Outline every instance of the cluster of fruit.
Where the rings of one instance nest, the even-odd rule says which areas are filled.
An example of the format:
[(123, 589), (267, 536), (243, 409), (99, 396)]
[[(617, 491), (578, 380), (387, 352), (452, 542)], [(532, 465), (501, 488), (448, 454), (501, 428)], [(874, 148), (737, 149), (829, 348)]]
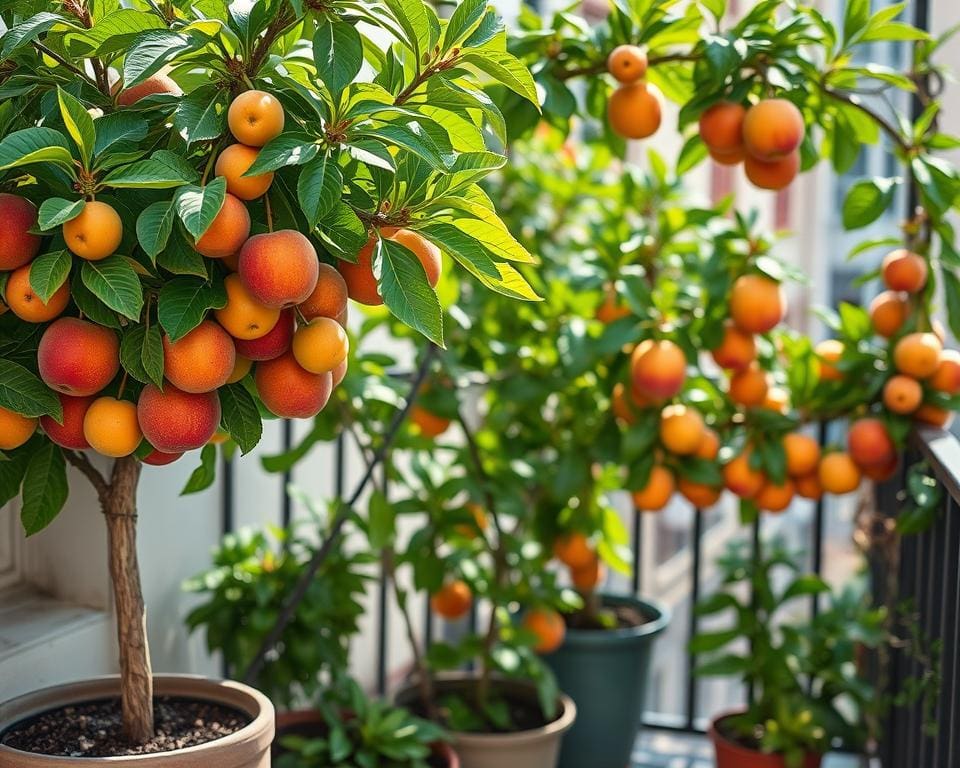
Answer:
[[(795, 496), (817, 499), (825, 492), (844, 495), (856, 489), (864, 476), (878, 481), (890, 478), (898, 466), (899, 450), (882, 413), (883, 408), (896, 415), (912, 415), (917, 422), (944, 427), (952, 413), (936, 403), (938, 397), (960, 394), (960, 353), (943, 349), (940, 335), (915, 330), (912, 297), (925, 287), (927, 265), (921, 256), (902, 249), (889, 254), (883, 262), (883, 277), (889, 289), (872, 302), (870, 313), (875, 334), (889, 340), (886, 381), (879, 402), (850, 424), (846, 449), (822, 452), (817, 440), (799, 429), (782, 437), (786, 476), (775, 482), (753, 459), (750, 445), (722, 464), (723, 486), (706, 485), (678, 475), (662, 457), (690, 457), (712, 462), (720, 460), (721, 439), (694, 406), (669, 402), (681, 393), (686, 379), (687, 359), (682, 349), (669, 339), (643, 341), (632, 350), (630, 392), (619, 382), (612, 395), (613, 412), (624, 425), (636, 422), (638, 409), (660, 408), (659, 439), (661, 458), (652, 468), (646, 486), (633, 494), (637, 509), (660, 511), (677, 491), (699, 509), (716, 504), (724, 488), (768, 512), (784, 511)], [(785, 316), (786, 302), (781, 285), (764, 275), (748, 274), (736, 279), (729, 297), (729, 314), (720, 344), (710, 351), (715, 363), (726, 372), (726, 396), (740, 410), (766, 408), (787, 415), (790, 410), (790, 392), (770, 383), (770, 375), (757, 362), (757, 335), (771, 332)], [(844, 343), (832, 338), (815, 346), (819, 382), (844, 382)]]
[(607, 107), (607, 114), (611, 129), (623, 138), (632, 139), (642, 139), (650, 137), (659, 129), (662, 118), (662, 95), (658, 88), (645, 80), (648, 64), (647, 54), (640, 48), (633, 45), (621, 45), (613, 50), (607, 60), (608, 71), (620, 84), (611, 95)]
[[(268, 410), (280, 417), (305, 418), (317, 415), (347, 371), (348, 340), (345, 328), (348, 286), (336, 268), (321, 263), (311, 242), (299, 231), (283, 230), (250, 236), (251, 218), (243, 202), (266, 193), (273, 175), (244, 176), (263, 146), (283, 131), (283, 107), (269, 94), (251, 90), (239, 95), (230, 106), (227, 124), (239, 143), (225, 149), (217, 161), (217, 173), (226, 177), (227, 191), (223, 204), (208, 230), (194, 244), (199, 253), (226, 265), (226, 304), (179, 339), (162, 338), (164, 387), (146, 384), (135, 403), (123, 398), (126, 376), (121, 381), (115, 397), (102, 394), (120, 372), (120, 343), (115, 331), (76, 316), (58, 318), (67, 308), (71, 296), (67, 282), (44, 303), (30, 285), (31, 262), (41, 248), (41, 238), (32, 231), (37, 223), (37, 208), (24, 198), (5, 194), (0, 202), (0, 270), (10, 270), (5, 291), (6, 305), (21, 319), (35, 323), (53, 321), (43, 332), (38, 349), (38, 371), (44, 383), (59, 394), (64, 414), (63, 423), (42, 416), (38, 423), (53, 442), (70, 449), (91, 448), (111, 458), (134, 454), (145, 437), (154, 450), (143, 461), (163, 465), (215, 438), (222, 417), (218, 389), (246, 378), (256, 362), (252, 378), (257, 393)], [(79, 215), (63, 224), (62, 233), (67, 249), (80, 259), (97, 262), (113, 254), (124, 238), (120, 216), (106, 203), (88, 200)], [(39, 420), (0, 408), (0, 450), (14, 449), (31, 438)]]
[(758, 188), (769, 190), (781, 190), (793, 181), (800, 169), (800, 146), (805, 136), (805, 124), (800, 110), (791, 102), (782, 98), (768, 98), (760, 101), (748, 108), (740, 103), (725, 101), (718, 102), (704, 111), (699, 120), (699, 134), (714, 161), (723, 165), (739, 165), (742, 161), (747, 179)]

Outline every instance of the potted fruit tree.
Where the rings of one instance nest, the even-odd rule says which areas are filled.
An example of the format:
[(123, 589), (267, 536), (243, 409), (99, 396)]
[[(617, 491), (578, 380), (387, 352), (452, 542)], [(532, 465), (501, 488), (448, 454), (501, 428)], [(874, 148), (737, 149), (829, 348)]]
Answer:
[[(244, 686), (151, 675), (136, 550), (136, 488), (142, 466), (164, 464), (208, 443), (219, 429), (244, 453), (258, 443), (264, 415), (309, 418), (322, 410), (344, 372), (348, 343), (343, 327), (347, 297), (380, 304), (436, 343), (442, 343), (441, 308), (434, 289), (444, 252), (490, 289), (532, 300), (537, 298), (509, 262), (531, 259), (521, 247), (504, 248), (505, 228), (475, 182), (505, 160), (484, 148), (482, 126), (502, 133), (504, 123), (476, 84), (482, 77), (498, 80), (532, 98), (536, 94), (528, 72), (505, 50), (501, 23), (483, 3), (465, 3), (442, 23), (427, 3), (310, 5), (266, 0), (244, 5), (140, 2), (96, 4), (72, 0), (28, 16), (9, 4), (1, 10), (5, 31), (0, 39), (0, 234), (0, 349), (0, 501), (20, 496), (24, 530), (33, 535), (55, 519), (68, 497), (66, 465), (71, 463), (94, 484), (106, 519), (120, 650), (120, 678), (40, 692), (0, 706), (0, 764), (26, 766), (119, 756), (164, 765), (214, 758), (238, 766), (267, 765), (273, 709), (263, 696)], [(76, 717), (63, 729), (63, 710), (120, 694), (95, 719)], [(359, 22), (384, 34), (385, 51), (365, 39)], [(40, 737), (52, 716), (60, 739)], [(83, 724), (106, 734), (91, 739)]]

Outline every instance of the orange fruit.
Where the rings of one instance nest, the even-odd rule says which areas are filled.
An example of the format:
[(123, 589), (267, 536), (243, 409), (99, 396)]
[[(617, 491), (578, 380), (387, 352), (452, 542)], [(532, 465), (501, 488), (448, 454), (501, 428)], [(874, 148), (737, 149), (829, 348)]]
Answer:
[(734, 373), (729, 380), (728, 395), (733, 402), (744, 407), (753, 407), (762, 405), (767, 397), (768, 390), (767, 373), (756, 365), (752, 365), (745, 370)]
[(924, 403), (913, 413), (913, 417), (917, 421), (934, 427), (947, 428), (952, 421), (953, 415), (950, 411), (928, 403)]
[(634, 391), (638, 392), (653, 400), (673, 398), (681, 391), (686, 377), (686, 358), (682, 349), (672, 341), (646, 339), (636, 346), (631, 355), (631, 373)]
[(704, 143), (715, 157), (730, 159), (734, 157), (743, 158), (745, 149), (743, 142), (743, 125), (746, 109), (741, 103), (722, 101), (713, 105), (703, 112), (699, 119), (699, 133)]
[(647, 69), (647, 55), (642, 49), (634, 45), (625, 44), (616, 47), (609, 55), (607, 61), (607, 67), (610, 74), (619, 82), (623, 84), (634, 83), (645, 76)]
[(819, 370), (819, 376), (821, 380), (832, 381), (842, 381), (845, 375), (836, 367), (835, 363), (840, 360), (844, 352), (844, 346), (841, 341), (834, 339), (828, 339), (818, 343), (813, 350), (818, 358)]
[(215, 175), (226, 179), (228, 193), (242, 200), (249, 201), (263, 196), (269, 189), (274, 177), (273, 171), (250, 176), (243, 176), (255, 162), (260, 152), (258, 148), (247, 146), (243, 144), (233, 144), (222, 151), (215, 164)]
[(817, 441), (809, 435), (798, 432), (786, 434), (783, 440), (783, 446), (786, 457), (786, 466), (787, 474), (792, 477), (805, 476), (815, 472), (819, 463), (821, 450)]
[(844, 452), (833, 452), (823, 456), (818, 469), (818, 477), (821, 487), (824, 492), (835, 494), (845, 494), (856, 490), (859, 486), (861, 478), (861, 471), (850, 455)]
[(437, 415), (415, 404), (412, 407), (408, 416), (411, 424), (415, 426), (419, 434), (428, 438), (435, 438), (444, 433), (449, 427), (452, 422), (448, 419)]
[(598, 557), (594, 557), (592, 561), (587, 565), (570, 571), (571, 580), (575, 588), (582, 593), (589, 593), (595, 590), (597, 586), (605, 577), (605, 569)]
[(347, 308), (348, 295), (347, 286), (340, 272), (334, 267), (325, 263), (319, 263), (318, 281), (311, 294), (304, 302), (299, 305), (299, 310), (305, 320), (311, 320), (317, 317), (327, 317), (339, 320)]
[(730, 316), (738, 328), (745, 333), (752, 334), (768, 332), (781, 322), (786, 312), (786, 299), (781, 285), (770, 278), (759, 275), (750, 274), (741, 276), (734, 283), (730, 297)]
[(724, 329), (724, 335), (720, 345), (711, 351), (711, 355), (718, 366), (725, 369), (736, 371), (744, 370), (756, 359), (757, 353), (755, 338), (753, 334), (742, 331), (731, 321), (726, 321)]
[(766, 481), (764, 473), (758, 469), (753, 469), (750, 465), (751, 450), (747, 447), (740, 454), (723, 466), (722, 471), (726, 488), (741, 498), (751, 498), (757, 494)]
[(762, 161), (772, 161), (785, 158), (797, 152), (805, 136), (805, 126), (802, 113), (792, 102), (781, 98), (763, 99), (747, 110), (743, 119), (742, 134), (744, 144), (750, 156)]
[(711, 507), (718, 502), (722, 493), (722, 488), (714, 487), (695, 482), (681, 477), (678, 481), (678, 490), (692, 505), (698, 509), (706, 509)]
[(711, 461), (717, 458), (720, 447), (720, 440), (718, 435), (712, 428), (704, 427), (703, 436), (700, 444), (693, 455), (698, 458)]
[(674, 477), (670, 470), (660, 465), (654, 465), (651, 470), (647, 484), (641, 489), (632, 494), (634, 505), (638, 510), (647, 511), (659, 511), (668, 503), (675, 490), (675, 482)]
[(786, 478), (782, 484), (777, 484), (769, 480), (765, 482), (753, 498), (754, 502), (758, 508), (770, 512), (781, 512), (789, 506), (795, 494), (795, 487), (793, 481)]
[(927, 382), (934, 390), (952, 395), (960, 394), (960, 352), (950, 349), (941, 352), (937, 369)]
[(894, 348), (893, 357), (894, 365), (899, 372), (917, 379), (924, 379), (934, 376), (938, 370), (943, 349), (940, 339), (933, 333), (918, 333), (909, 333), (899, 340)]
[(469, 586), (463, 581), (458, 579), (449, 581), (442, 586), (440, 590), (432, 595), (430, 601), (433, 611), (440, 616), (449, 620), (455, 620), (464, 616), (470, 609), (472, 602), (472, 593)]
[(228, 110), (227, 118), (229, 129), (239, 143), (252, 147), (262, 147), (282, 133), (285, 121), (284, 110), (278, 100), (270, 94), (256, 90), (249, 90), (238, 95), (232, 102)]
[(661, 99), (659, 89), (652, 85), (641, 82), (620, 85), (609, 98), (607, 113), (611, 129), (623, 138), (632, 139), (642, 139), (653, 135), (660, 127), (662, 116)]
[(299, 327), (295, 332), (292, 343), (293, 354), (299, 364), (307, 371), (318, 374), (333, 371), (346, 359), (349, 352), (349, 340), (343, 327), (335, 320), (325, 317), (319, 317)]
[(794, 478), (795, 491), (798, 496), (815, 501), (820, 499), (823, 492), (817, 471), (816, 470), (809, 474)]
[(116, 458), (130, 455), (135, 452), (143, 438), (139, 424), (136, 404), (106, 396), (97, 399), (90, 405), (84, 417), (83, 428), (84, 437), (94, 450), (106, 456)]
[(789, 411), (790, 405), (790, 396), (788, 391), (782, 387), (774, 386), (768, 388), (767, 394), (762, 405), (766, 409), (785, 414)]
[(539, 653), (545, 654), (555, 651), (562, 645), (566, 632), (566, 626), (562, 616), (552, 609), (542, 608), (528, 610), (523, 617), (523, 627), (538, 637), (534, 649)]
[(909, 313), (909, 303), (900, 292), (893, 291), (884, 291), (877, 295), (871, 302), (869, 308), (872, 325), (876, 334), (886, 338), (896, 335), (906, 320)]
[(572, 569), (588, 565), (595, 556), (594, 552), (585, 535), (579, 532), (574, 532), (558, 537), (553, 546), (553, 554), (557, 559)]
[(747, 179), (755, 186), (763, 190), (778, 191), (784, 189), (792, 182), (799, 172), (800, 168), (800, 156), (798, 151), (779, 159), (768, 161), (759, 159), (749, 154), (744, 158), (744, 169)]
[(902, 248), (891, 252), (883, 260), (881, 268), (884, 282), (890, 290), (916, 293), (923, 289), (927, 281), (928, 271), (926, 260), (918, 254)]
[(27, 417), (0, 406), (0, 450), (12, 450), (26, 443), (35, 432), (38, 424), (38, 418)]
[(123, 233), (123, 225), (120, 216), (112, 206), (99, 201), (87, 201), (79, 215), (63, 224), (62, 232), (67, 248), (73, 253), (83, 259), (91, 261), (101, 260), (113, 254), (121, 244)]
[(665, 407), (661, 413), (660, 430), (660, 439), (665, 448), (676, 455), (689, 455), (695, 453), (699, 447), (703, 439), (705, 429), (703, 419), (699, 412), (687, 406), (680, 404), (676, 404)]
[(923, 397), (923, 389), (918, 381), (908, 376), (900, 374), (891, 377), (884, 386), (883, 393), (883, 401), (888, 410), (901, 415), (913, 413), (921, 404)]
[(67, 281), (44, 303), (35, 293), (29, 282), (30, 263), (9, 273), (5, 293), (5, 301), (10, 310), (19, 318), (29, 323), (43, 323), (52, 320), (60, 315), (65, 309), (70, 299), (70, 291)]
[(881, 465), (889, 462), (890, 458), (896, 455), (896, 447), (884, 423), (879, 419), (868, 417), (859, 419), (850, 426), (847, 437), (848, 451), (854, 462), (861, 467)]

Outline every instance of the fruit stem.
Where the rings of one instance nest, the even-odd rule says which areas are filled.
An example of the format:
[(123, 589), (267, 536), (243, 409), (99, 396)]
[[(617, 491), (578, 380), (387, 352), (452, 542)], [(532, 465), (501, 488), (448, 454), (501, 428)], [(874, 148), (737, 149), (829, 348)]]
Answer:
[(272, 233), (274, 229), (272, 208), (270, 202), (269, 193), (264, 193), (263, 198), (265, 209), (268, 231)]
[(118, 389), (117, 400), (121, 399), (128, 379), (128, 373), (125, 369)]
[(222, 136), (221, 139), (211, 145), (211, 151), (204, 168), (201, 179), (200, 185), (204, 186), (207, 182), (215, 160), (217, 156), (219, 147), (223, 140)]

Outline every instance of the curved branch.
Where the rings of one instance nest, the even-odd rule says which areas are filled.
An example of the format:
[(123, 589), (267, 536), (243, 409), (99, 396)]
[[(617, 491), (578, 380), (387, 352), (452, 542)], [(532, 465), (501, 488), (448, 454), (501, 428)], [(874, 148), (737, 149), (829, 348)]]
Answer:
[(833, 90), (821, 82), (820, 88), (824, 95), (853, 107), (857, 109), (870, 118), (905, 152), (911, 151), (913, 146), (897, 129), (894, 125), (860, 101), (843, 92)]

